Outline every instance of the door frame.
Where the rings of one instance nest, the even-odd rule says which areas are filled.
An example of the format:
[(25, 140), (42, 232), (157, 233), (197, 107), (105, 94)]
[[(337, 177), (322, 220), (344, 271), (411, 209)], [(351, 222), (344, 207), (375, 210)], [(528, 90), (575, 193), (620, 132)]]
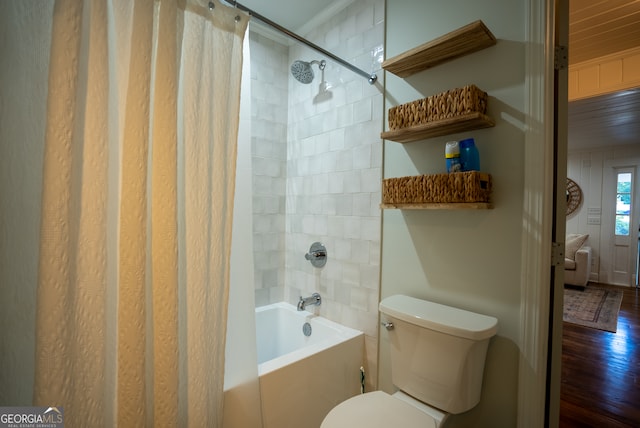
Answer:
[[(562, 290), (564, 279), (564, 269), (556, 269), (552, 264), (553, 242), (564, 243), (566, 202), (564, 195), (566, 177), (566, 102), (568, 72), (566, 68), (556, 73), (554, 66), (556, 44), (568, 45), (568, 0), (530, 0), (525, 3), (528, 22), (526, 56), (526, 88), (527, 94), (526, 115), (524, 184), (522, 254), (520, 363), (518, 389), (518, 427), (557, 427), (559, 420), (559, 406), (562, 321)], [(564, 113), (564, 122), (556, 119), (556, 110)], [(558, 99), (565, 99), (564, 107), (555, 108)], [(564, 98), (554, 95), (558, 89), (565, 94)], [(565, 135), (556, 146), (558, 132)]]

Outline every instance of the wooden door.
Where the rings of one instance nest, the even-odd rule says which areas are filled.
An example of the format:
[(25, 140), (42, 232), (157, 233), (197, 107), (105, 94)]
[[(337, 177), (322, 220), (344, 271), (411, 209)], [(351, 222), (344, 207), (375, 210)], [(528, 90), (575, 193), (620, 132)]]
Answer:
[(630, 286), (636, 282), (636, 266), (638, 243), (638, 224), (635, 191), (636, 165), (628, 166), (612, 166), (609, 174), (605, 175), (611, 178), (604, 182), (605, 187), (604, 198), (606, 209), (610, 214), (604, 228), (611, 232), (609, 260), (611, 271), (610, 282), (617, 285)]

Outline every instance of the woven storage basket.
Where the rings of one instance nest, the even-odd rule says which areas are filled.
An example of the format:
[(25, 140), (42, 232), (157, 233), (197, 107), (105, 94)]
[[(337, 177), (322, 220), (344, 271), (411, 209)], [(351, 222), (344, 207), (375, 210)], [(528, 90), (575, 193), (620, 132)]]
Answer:
[(473, 171), (467, 172), (413, 176), (383, 179), (382, 202), (390, 204), (444, 203), (485, 202), (489, 202), (491, 191), (491, 175), (486, 173)]
[(482, 91), (474, 85), (468, 85), (461, 88), (454, 89), (422, 99), (397, 106), (389, 109), (388, 114), (389, 130), (395, 130), (424, 124), (430, 122), (464, 115), (476, 112), (486, 114), (488, 94)]

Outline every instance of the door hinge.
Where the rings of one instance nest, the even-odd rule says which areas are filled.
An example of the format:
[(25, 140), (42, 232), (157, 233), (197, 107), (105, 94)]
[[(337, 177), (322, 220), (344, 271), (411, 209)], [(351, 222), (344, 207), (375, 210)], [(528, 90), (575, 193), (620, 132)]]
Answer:
[(566, 46), (555, 46), (554, 57), (554, 68), (557, 70), (562, 70), (568, 68), (568, 50)]
[(564, 256), (565, 252), (565, 248), (564, 243), (553, 242), (552, 247), (551, 262), (552, 266), (563, 266), (565, 257)]

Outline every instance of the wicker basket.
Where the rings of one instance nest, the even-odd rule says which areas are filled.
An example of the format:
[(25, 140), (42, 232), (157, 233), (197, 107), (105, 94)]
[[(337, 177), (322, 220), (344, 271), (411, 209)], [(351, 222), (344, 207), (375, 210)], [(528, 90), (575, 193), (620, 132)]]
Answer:
[(473, 171), (457, 173), (425, 175), (383, 179), (382, 202), (389, 204), (445, 203), (485, 202), (489, 202), (491, 191), (491, 175), (486, 173)]
[(389, 109), (388, 114), (389, 130), (396, 130), (423, 124), (434, 121), (451, 118), (475, 112), (486, 114), (488, 94), (482, 91), (474, 85), (468, 85), (461, 88), (454, 89), (422, 99), (397, 106)]

